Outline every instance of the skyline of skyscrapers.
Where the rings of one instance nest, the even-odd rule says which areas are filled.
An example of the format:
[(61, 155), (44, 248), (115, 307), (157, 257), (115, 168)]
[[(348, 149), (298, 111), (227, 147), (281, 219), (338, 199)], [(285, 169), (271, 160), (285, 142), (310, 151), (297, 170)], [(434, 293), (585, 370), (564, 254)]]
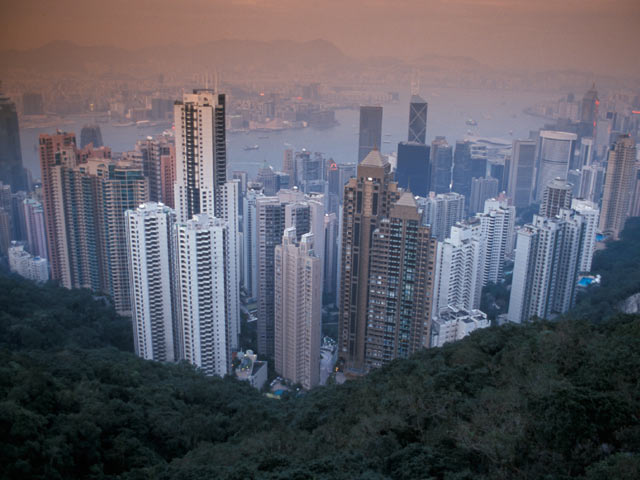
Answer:
[[(230, 373), (232, 354), (246, 346), (240, 343), (241, 311), (256, 301), (258, 354), (275, 361), (276, 371), (287, 380), (310, 388), (319, 383), (320, 313), (324, 304), (326, 319), (338, 318), (338, 367), (348, 375), (360, 375), (431, 345), (431, 320), (439, 319), (437, 337), (443, 339), (463, 335), (442, 319), (455, 312), (484, 327), (487, 315), (478, 311), (483, 286), (505, 280), (505, 262), (515, 258), (513, 298), (516, 303), (507, 317), (518, 322), (540, 313), (550, 316), (566, 311), (574, 302), (577, 274), (590, 271), (598, 227), (598, 205), (572, 196), (598, 196), (598, 172), (604, 173), (599, 157), (594, 160), (588, 139), (583, 137), (580, 152), (575, 152), (576, 134), (544, 129), (536, 141), (515, 139), (512, 149), (495, 149), (482, 141), (456, 140), (454, 149), (441, 135), (426, 145), (426, 102), (411, 102), (409, 134), (416, 138), (399, 143), (394, 167), (370, 138), (382, 138), (382, 107), (362, 107), (359, 149), (370, 148), (361, 163), (338, 163), (316, 151), (286, 149), (281, 173), (265, 163), (253, 183), (246, 171), (228, 171), (225, 140), (225, 95), (206, 89), (187, 94), (174, 107), (176, 132), (138, 140), (134, 150), (114, 155), (108, 147), (78, 148), (72, 132), (41, 136), (42, 205), (29, 193), (12, 193), (8, 187), (2, 189), (2, 241), (7, 250), (14, 237), (24, 241), (13, 255), (24, 264), (45, 247), (56, 280), (68, 287), (85, 287), (108, 295), (120, 313), (132, 316), (137, 355), (159, 361), (186, 360), (210, 376)], [(529, 207), (540, 194), (539, 215), (516, 235), (523, 242), (514, 248), (516, 207)], [(638, 175), (631, 143), (620, 140), (629, 149), (621, 158), (633, 164), (633, 182)], [(551, 167), (566, 174), (540, 188)], [(553, 283), (554, 288), (533, 299), (531, 287)], [(634, 209), (632, 183), (623, 218)], [(506, 195), (499, 192), (500, 179), (489, 176), (495, 172), (507, 186)], [(533, 267), (551, 270), (533, 279)], [(608, 168), (616, 171), (615, 152), (613, 148)], [(567, 185), (567, 176), (575, 172), (576, 185)], [(567, 170), (576, 161), (581, 169)]]

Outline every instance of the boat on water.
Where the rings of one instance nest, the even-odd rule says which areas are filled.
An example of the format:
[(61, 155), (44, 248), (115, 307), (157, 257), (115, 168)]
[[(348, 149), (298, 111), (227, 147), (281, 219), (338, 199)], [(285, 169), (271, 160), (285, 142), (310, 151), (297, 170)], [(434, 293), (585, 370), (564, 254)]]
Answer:
[(252, 146), (245, 146), (244, 149), (246, 151), (257, 150), (259, 149), (259, 145), (254, 145)]
[(112, 126), (115, 127), (121, 128), (124, 127), (130, 127), (135, 125), (135, 123), (133, 122), (124, 122), (120, 123), (113, 123)]
[(465, 123), (469, 126), (477, 126), (477, 122), (473, 119), (472, 118), (468, 118)]

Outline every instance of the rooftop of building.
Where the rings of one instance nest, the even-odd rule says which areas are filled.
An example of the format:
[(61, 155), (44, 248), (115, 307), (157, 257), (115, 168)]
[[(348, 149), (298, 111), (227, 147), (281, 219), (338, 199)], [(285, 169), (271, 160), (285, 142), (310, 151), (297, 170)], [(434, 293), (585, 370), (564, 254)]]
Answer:
[(379, 167), (384, 167), (387, 163), (387, 161), (377, 148), (372, 149), (362, 161), (360, 165), (366, 166)]

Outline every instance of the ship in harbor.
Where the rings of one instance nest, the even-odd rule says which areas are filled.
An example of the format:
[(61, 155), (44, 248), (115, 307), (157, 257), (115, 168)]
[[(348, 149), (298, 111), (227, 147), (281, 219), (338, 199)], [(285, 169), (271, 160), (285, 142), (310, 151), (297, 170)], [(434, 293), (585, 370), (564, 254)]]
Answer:
[(253, 145), (251, 146), (245, 146), (244, 149), (246, 151), (257, 150), (259, 149), (259, 145)]

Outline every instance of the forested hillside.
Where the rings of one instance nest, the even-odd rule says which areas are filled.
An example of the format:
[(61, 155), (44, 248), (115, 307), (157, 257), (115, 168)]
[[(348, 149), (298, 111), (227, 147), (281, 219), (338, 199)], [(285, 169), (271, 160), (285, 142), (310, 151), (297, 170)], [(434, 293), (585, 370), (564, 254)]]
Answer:
[(640, 225), (636, 222), (617, 245), (596, 257), (597, 268), (631, 265), (624, 276), (602, 270), (605, 286), (580, 303), (581, 318), (487, 329), (440, 349), (425, 350), (408, 360), (398, 361), (358, 381), (316, 389), (303, 397), (272, 400), (236, 380), (206, 378), (185, 365), (164, 365), (140, 360), (131, 353), (130, 324), (86, 292), (38, 286), (11, 276), (0, 277), (0, 478), (13, 479), (242, 479), (246, 478), (289, 479), (333, 478), (344, 479), (635, 479), (640, 477), (640, 316), (614, 314), (605, 304), (608, 278), (614, 278), (623, 293), (633, 289), (639, 271), (631, 266), (637, 260)]

